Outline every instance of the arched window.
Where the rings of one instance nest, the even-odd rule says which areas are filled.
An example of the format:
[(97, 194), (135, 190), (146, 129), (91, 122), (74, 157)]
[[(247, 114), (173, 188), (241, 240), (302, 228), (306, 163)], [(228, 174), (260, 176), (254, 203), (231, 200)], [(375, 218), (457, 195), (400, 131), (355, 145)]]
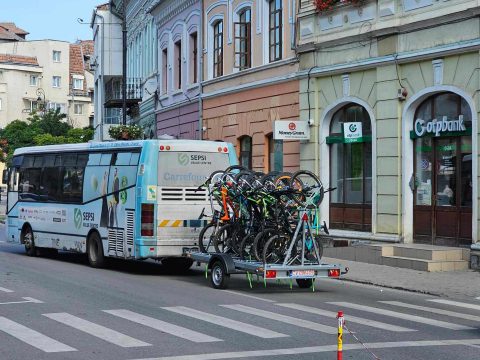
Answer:
[(330, 136), (326, 139), (330, 146), (330, 186), (338, 188), (330, 193), (330, 224), (331, 228), (349, 229), (363, 231), (371, 231), (372, 174), (371, 122), (368, 113), (362, 106), (355, 104), (348, 104), (335, 113), (330, 124)]
[(234, 44), (235, 48), (235, 68), (238, 68), (239, 70), (243, 70), (251, 67), (251, 8), (244, 8), (238, 15), (238, 22), (235, 23), (235, 40)]
[(409, 134), (414, 144), (414, 180), (412, 184), (414, 191), (414, 241), (419, 242), (426, 242), (435, 244), (456, 246), (471, 243), (472, 217), (472, 162), (471, 111), (466, 101), (458, 95), (451, 93), (441, 93), (430, 97), (417, 108), (414, 119), (414, 130)]
[(282, 0), (270, 0), (269, 3), (269, 61), (271, 62), (276, 61), (282, 59), (283, 38), (282, 7)]
[(219, 20), (213, 24), (213, 77), (218, 77), (223, 75), (223, 21)]
[(243, 136), (240, 140), (240, 155), (239, 160), (241, 165), (249, 169), (253, 168), (252, 167), (252, 137), (248, 136)]

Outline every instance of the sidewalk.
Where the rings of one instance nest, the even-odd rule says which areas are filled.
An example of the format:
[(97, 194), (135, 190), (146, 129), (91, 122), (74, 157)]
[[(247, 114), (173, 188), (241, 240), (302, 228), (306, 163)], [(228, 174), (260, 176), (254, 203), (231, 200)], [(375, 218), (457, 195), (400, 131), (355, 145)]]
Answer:
[(324, 257), (321, 259), (327, 263), (339, 263), (349, 268), (349, 273), (343, 276), (343, 279), (347, 281), (376, 285), (384, 287), (411, 291), (444, 297), (457, 298), (479, 301), (480, 299), (474, 299), (480, 296), (480, 272), (471, 270), (451, 272), (424, 272), (415, 270), (351, 261)]

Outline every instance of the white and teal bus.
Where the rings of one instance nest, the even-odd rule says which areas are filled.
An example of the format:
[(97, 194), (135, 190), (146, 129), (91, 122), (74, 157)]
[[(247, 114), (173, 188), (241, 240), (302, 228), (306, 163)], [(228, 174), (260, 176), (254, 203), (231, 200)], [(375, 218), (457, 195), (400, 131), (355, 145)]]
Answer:
[(8, 241), (24, 244), (27, 254), (31, 256), (60, 250), (86, 253), (90, 264), (95, 267), (104, 266), (105, 257), (129, 259), (161, 259), (163, 263), (178, 269), (190, 267), (191, 261), (181, 257), (185, 249), (197, 247), (198, 234), (205, 222), (197, 217), (209, 204), (207, 190), (198, 188), (213, 171), (237, 164), (236, 154), (232, 145), (224, 142), (185, 140), (142, 140), (43, 146), (22, 148), (15, 151), (11, 166), (4, 175), (4, 180), (8, 185), (7, 210)]

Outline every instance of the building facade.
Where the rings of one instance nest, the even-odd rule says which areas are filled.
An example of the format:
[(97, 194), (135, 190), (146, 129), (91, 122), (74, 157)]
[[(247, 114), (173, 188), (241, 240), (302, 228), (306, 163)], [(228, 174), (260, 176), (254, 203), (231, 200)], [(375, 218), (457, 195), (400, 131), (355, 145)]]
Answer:
[(110, 126), (121, 124), (122, 118), (121, 107), (110, 107), (106, 106), (107, 101), (121, 99), (122, 56), (122, 19), (118, 16), (111, 12), (111, 4), (104, 4), (97, 7), (93, 12), (90, 25), (93, 31), (94, 51), (93, 57), (91, 63), (94, 69), (94, 106), (95, 110), (94, 123), (95, 134), (94, 139), (98, 141), (109, 140), (111, 139), (108, 133)]
[(301, 168), (317, 169), (323, 183), (336, 187), (336, 191), (327, 193), (320, 212), (336, 236), (457, 246), (476, 246), (479, 239), (478, 188), (478, 94), (480, 82), (478, 71), (480, 41), (478, 1), (388, 0), (364, 1), (357, 5), (346, 3), (335, 6), (327, 12), (319, 12), (312, 0), (300, 1), (299, 15), (300, 115), (301, 120), (313, 119), (313, 137), (301, 146)]
[(201, 0), (169, 0), (163, 1), (157, 0), (152, 2), (149, 11), (154, 17), (158, 39), (158, 84), (157, 88), (158, 100), (155, 111), (156, 115), (156, 136), (168, 135), (176, 138), (195, 139), (200, 138), (199, 129), (200, 105), (199, 99), (201, 75), (200, 67), (201, 49)]
[(127, 53), (127, 77), (131, 82), (133, 78), (141, 87), (141, 101), (130, 111), (129, 116), (130, 121), (139, 125), (144, 129), (144, 134), (146, 138), (156, 138), (156, 118), (155, 114), (156, 100), (157, 76), (157, 48), (158, 44), (156, 28), (153, 17), (148, 11), (153, 0), (126, 1)]
[(253, 169), (263, 171), (293, 171), (299, 168), (299, 141), (275, 139), (274, 132), (275, 121), (298, 120), (299, 114), (299, 83), (297, 79), (298, 63), (295, 52), (295, 35), (296, 1), (288, 0), (231, 1), (215, 0), (205, 0), (203, 4), (203, 35), (204, 43), (202, 95), (202, 133), (204, 139), (229, 141), (235, 143), (241, 164)]
[[(54, 40), (36, 40), (32, 41), (4, 42), (0, 44), (0, 54), (3, 54), (2, 72), (4, 77), (3, 90), (0, 94), (3, 104), (3, 110), (0, 114), (0, 121), (2, 128), (15, 119), (25, 120), (31, 113), (40, 107), (50, 109), (59, 109), (63, 113), (67, 114), (67, 120), (73, 127), (84, 127), (89, 125), (93, 110), (91, 106), (93, 86), (93, 79), (86, 61), (92, 51), (92, 44), (88, 42), (80, 42), (76, 44)], [(82, 88), (77, 90), (74, 86)]]

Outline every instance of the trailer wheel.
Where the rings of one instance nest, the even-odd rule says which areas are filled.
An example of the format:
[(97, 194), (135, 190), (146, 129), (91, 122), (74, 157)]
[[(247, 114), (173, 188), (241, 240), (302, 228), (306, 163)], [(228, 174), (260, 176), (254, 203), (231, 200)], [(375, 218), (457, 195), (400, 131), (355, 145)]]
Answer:
[(313, 283), (313, 279), (296, 279), (297, 284), (299, 287), (300, 288), (309, 288), (311, 287)]
[(230, 274), (226, 273), (225, 265), (220, 261), (216, 261), (211, 268), (211, 278), (210, 276), (211, 283), (213, 288), (218, 289), (227, 289), (230, 278)]

